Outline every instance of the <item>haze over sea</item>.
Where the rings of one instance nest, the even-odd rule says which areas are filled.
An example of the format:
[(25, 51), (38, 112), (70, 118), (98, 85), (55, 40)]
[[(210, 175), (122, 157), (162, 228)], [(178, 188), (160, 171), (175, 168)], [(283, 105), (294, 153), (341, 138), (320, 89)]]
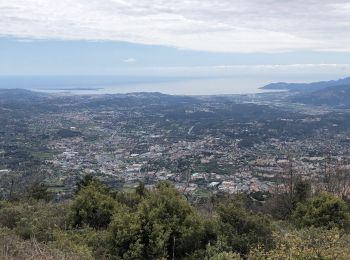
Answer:
[[(260, 87), (272, 82), (274, 80), (269, 77), (262, 77), (258, 78), (254, 77), (240, 76), (231, 77), (199, 76), (188, 76), (180, 77), (176, 76), (172, 77), (168, 76), (161, 77), (151, 76), (0, 76), (0, 89), (25, 89), (42, 92), (55, 93), (88, 94), (109, 94), (139, 92), (159, 92), (167, 94), (182, 95), (210, 95), (233, 94), (246, 94), (259, 93), (263, 92)], [(289, 77), (290, 81), (303, 81), (298, 78)], [(314, 79), (323, 79), (319, 75)]]

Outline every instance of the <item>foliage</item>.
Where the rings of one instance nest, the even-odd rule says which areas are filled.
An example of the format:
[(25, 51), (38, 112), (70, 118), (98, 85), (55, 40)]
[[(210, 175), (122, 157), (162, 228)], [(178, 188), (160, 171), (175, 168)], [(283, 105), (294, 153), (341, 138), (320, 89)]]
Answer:
[(210, 200), (212, 209), (203, 213), (191, 206), (171, 183), (160, 183), (152, 190), (147, 190), (141, 182), (135, 192), (112, 192), (97, 180), (91, 177), (84, 177), (70, 202), (53, 203), (40, 198), (35, 200), (33, 196), (21, 196), (21, 199), (14, 201), (0, 201), (0, 258), (9, 259), (164, 259), (174, 259), (193, 260), (198, 259), (215, 260), (259, 259), (346, 259), (350, 253), (350, 237), (347, 233), (350, 221), (348, 210), (344, 201), (327, 193), (321, 193), (310, 197), (308, 184), (303, 183), (295, 184), (293, 194), (294, 201), (298, 201), (292, 216), (292, 221), (274, 221), (266, 215), (247, 210), (247, 196), (233, 196), (219, 193)]
[(133, 211), (137, 211), (136, 210), (139, 204), (149, 193), (149, 192), (145, 187), (144, 183), (140, 182), (138, 186), (136, 187), (135, 192), (119, 192), (113, 193), (113, 196), (116, 200), (118, 202), (123, 205), (124, 205), (129, 208), (129, 210)]
[(213, 256), (208, 259), (210, 260), (238, 260), (242, 259), (239, 254), (234, 253), (230, 252), (220, 252), (222, 253), (218, 253), (218, 254)]
[(36, 200), (42, 200), (49, 201), (52, 199), (53, 195), (48, 189), (48, 186), (43, 183), (38, 182), (34, 182), (29, 188), (27, 192), (27, 194), (28, 198), (32, 198)]
[(111, 235), (110, 244), (110, 253), (117, 259), (162, 259), (175, 255), (178, 259), (198, 249), (204, 248), (210, 237), (206, 232), (200, 216), (194, 210), (181, 196), (173, 187), (166, 183), (161, 183), (158, 187), (145, 198), (139, 205), (135, 214), (130, 215), (126, 212), (120, 212), (115, 216), (110, 228)]
[(106, 231), (97, 231), (93, 229), (89, 228), (84, 229), (63, 231), (64, 230), (56, 230), (54, 233), (54, 240), (50, 244), (56, 248), (63, 252), (72, 252), (78, 255), (84, 255), (84, 259), (93, 259), (95, 258), (100, 259), (104, 258), (106, 254), (105, 249), (106, 247), (104, 243), (106, 239)]
[(232, 260), (241, 259), (241, 258), (240, 254), (232, 252), (231, 251), (228, 245), (226, 237), (219, 235), (216, 241), (212, 244), (210, 243), (207, 245), (205, 250), (200, 250), (194, 253), (189, 259), (193, 259), (193, 260), (197, 259), (214, 260)]
[(112, 198), (109, 192), (99, 181), (93, 180), (85, 185), (81, 185), (79, 190), (76, 195), (73, 201), (71, 209), (72, 211), (72, 222), (73, 226), (77, 226), (81, 227), (87, 225), (93, 228), (103, 228), (107, 227), (110, 222), (112, 218), (113, 213), (117, 205), (116, 201)]
[(135, 193), (141, 197), (144, 197), (147, 193), (148, 192), (146, 188), (145, 189), (145, 184), (143, 182), (139, 182), (139, 185), (137, 187), (135, 192), (137, 192)]
[(220, 231), (226, 239), (228, 245), (231, 250), (243, 254), (247, 254), (252, 247), (260, 245), (267, 249), (271, 248), (273, 245), (273, 226), (271, 220), (267, 217), (261, 214), (256, 214), (245, 211), (238, 203), (232, 202), (230, 203), (221, 205), (218, 209)]
[(91, 175), (89, 174), (85, 175), (84, 175), (82, 179), (77, 183), (76, 194), (79, 193), (79, 192), (81, 189), (90, 185), (96, 184), (97, 186), (101, 186), (101, 182), (97, 179)]
[(337, 229), (328, 230), (317, 228), (308, 228), (291, 232), (276, 234), (277, 245), (273, 250), (267, 251), (259, 247), (253, 250), (248, 258), (254, 260), (272, 260), (297, 259), (295, 260), (318, 259), (330, 260), (337, 259), (342, 260), (349, 259), (350, 251), (350, 236), (345, 234)]
[(336, 227), (341, 229), (345, 229), (349, 230), (350, 226), (350, 215), (348, 211), (348, 207), (344, 201), (328, 193), (321, 193), (308, 200), (304, 203), (299, 203), (296, 209), (293, 214), (293, 220), (296, 225), (300, 227), (307, 227), (311, 226), (318, 227), (324, 227), (330, 229)]
[(310, 181), (301, 179), (302, 178), (298, 178), (295, 183), (294, 186), (293, 193), (293, 200), (294, 204), (305, 201), (309, 198), (311, 197), (311, 185)]
[(12, 231), (8, 229), (4, 228), (0, 228), (0, 259), (9, 259), (24, 260), (28, 259), (45, 260), (49, 259), (56, 260), (66, 259), (83, 260), (88, 259), (86, 254), (77, 253), (69, 251), (61, 251), (56, 248), (46, 244), (38, 242), (34, 237), (28, 240), (24, 240), (18, 236)]
[(48, 241), (52, 240), (54, 230), (60, 228), (64, 228), (67, 222), (66, 217), (68, 208), (65, 203), (59, 204), (46, 203), (42, 201), (33, 201), (25, 202), (22, 201), (18, 202), (0, 202), (0, 225), (11, 229), (15, 230), (17, 235), (24, 239), (28, 239), (34, 237), (40, 241)]
[(304, 202), (311, 197), (311, 184), (309, 180), (304, 180), (298, 177), (293, 181), (293, 185), (292, 189), (286, 189), (290, 191), (275, 194), (268, 200), (264, 207), (264, 212), (270, 214), (275, 218), (281, 220), (286, 220), (290, 218), (298, 203)]

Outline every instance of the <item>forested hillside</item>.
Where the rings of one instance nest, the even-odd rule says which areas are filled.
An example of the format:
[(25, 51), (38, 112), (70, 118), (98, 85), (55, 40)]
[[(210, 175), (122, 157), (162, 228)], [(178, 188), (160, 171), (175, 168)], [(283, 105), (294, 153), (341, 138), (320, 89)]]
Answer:
[(340, 86), (328, 87), (324, 89), (317, 91), (313, 92), (309, 94), (298, 96), (293, 99), (293, 101), (311, 105), (326, 105), (334, 107), (350, 108), (350, 85), (342, 85)]

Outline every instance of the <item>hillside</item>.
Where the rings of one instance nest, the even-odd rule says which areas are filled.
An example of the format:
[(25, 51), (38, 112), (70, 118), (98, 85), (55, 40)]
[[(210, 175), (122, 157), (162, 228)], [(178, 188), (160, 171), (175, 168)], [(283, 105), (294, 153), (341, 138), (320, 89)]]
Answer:
[(307, 104), (312, 105), (325, 105), (337, 107), (350, 107), (350, 84), (346, 85), (336, 86), (331, 87), (327, 87), (327, 88), (310, 93), (295, 97), (293, 100), (295, 102)]
[(19, 103), (23, 103), (39, 101), (44, 97), (47, 96), (46, 94), (23, 89), (0, 89), (0, 103), (2, 104)]
[(350, 77), (347, 77), (347, 78), (336, 80), (307, 83), (287, 83), (283, 82), (273, 83), (261, 87), (261, 89), (268, 90), (286, 90), (296, 92), (312, 92), (324, 89), (330, 87), (339, 86), (350, 85)]

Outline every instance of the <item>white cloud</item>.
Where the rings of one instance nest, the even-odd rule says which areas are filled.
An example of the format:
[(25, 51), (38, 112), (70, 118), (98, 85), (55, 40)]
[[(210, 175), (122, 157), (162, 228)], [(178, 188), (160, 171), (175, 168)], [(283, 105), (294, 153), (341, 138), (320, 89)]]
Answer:
[(138, 61), (134, 58), (128, 58), (123, 61), (126, 63), (135, 63)]
[(294, 50), (318, 50), (350, 51), (350, 6), (348, 0), (295, 0), (291, 1), (269, 0), (182, 0), (175, 1), (161, 0), (9, 0), (0, 0), (0, 35), (27, 38), (45, 38), (124, 41), (171, 46), (188, 49), (221, 52), (274, 52)]
[(350, 64), (328, 64), (270, 64), (248, 65), (227, 65), (205, 66), (175, 66), (151, 67), (147, 68), (150, 70), (161, 71), (159, 70), (165, 71), (182, 72), (186, 71), (195, 72), (211, 72), (215, 73), (220, 72), (226, 72), (230, 73), (235, 72), (235, 73), (260, 72), (262, 73), (267, 72), (271, 73), (272, 72), (312, 72), (316, 73), (325, 72), (338, 72), (345, 71), (350, 73)]

